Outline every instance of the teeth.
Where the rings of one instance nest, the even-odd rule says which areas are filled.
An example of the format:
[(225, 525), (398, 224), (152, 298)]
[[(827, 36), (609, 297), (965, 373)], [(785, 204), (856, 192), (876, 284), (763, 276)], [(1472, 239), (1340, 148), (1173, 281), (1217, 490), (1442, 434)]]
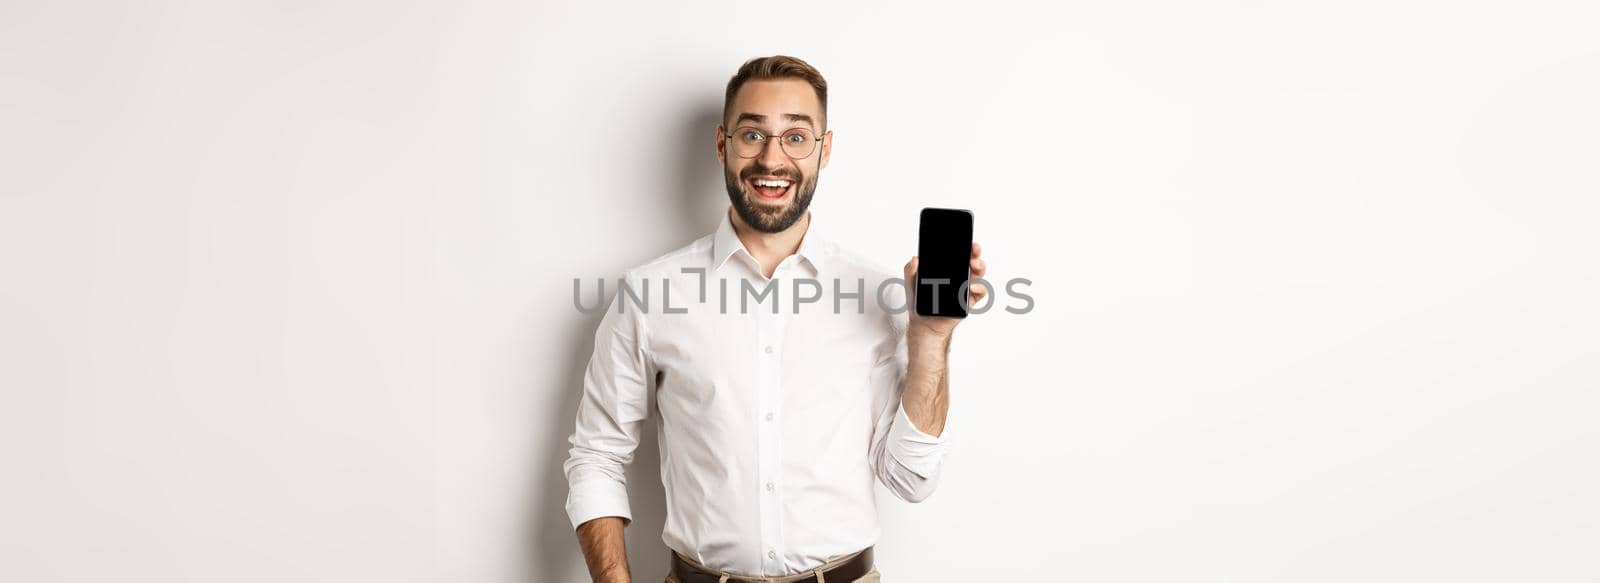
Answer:
[(765, 187), (776, 187), (787, 188), (791, 184), (787, 181), (777, 180), (762, 180), (758, 179), (753, 182), (758, 186)]

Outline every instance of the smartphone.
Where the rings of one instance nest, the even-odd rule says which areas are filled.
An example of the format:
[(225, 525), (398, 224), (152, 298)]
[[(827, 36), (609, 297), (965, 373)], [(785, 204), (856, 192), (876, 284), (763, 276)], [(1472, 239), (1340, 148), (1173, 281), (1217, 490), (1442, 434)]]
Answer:
[(920, 217), (918, 252), (918, 272), (916, 276), (916, 313), (922, 316), (965, 318), (967, 313), (960, 296), (961, 286), (968, 280), (973, 236), (973, 216), (970, 211), (958, 209), (923, 208)]

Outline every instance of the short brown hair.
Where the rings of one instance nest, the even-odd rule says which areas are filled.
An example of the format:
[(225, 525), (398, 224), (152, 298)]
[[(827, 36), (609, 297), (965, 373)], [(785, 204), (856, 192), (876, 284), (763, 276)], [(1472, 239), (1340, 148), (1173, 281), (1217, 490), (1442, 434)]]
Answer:
[(727, 83), (723, 117), (725, 123), (728, 111), (737, 92), (747, 81), (754, 80), (793, 78), (805, 81), (813, 88), (821, 104), (824, 123), (827, 115), (827, 82), (819, 71), (803, 60), (792, 56), (776, 55), (751, 59), (745, 62)]

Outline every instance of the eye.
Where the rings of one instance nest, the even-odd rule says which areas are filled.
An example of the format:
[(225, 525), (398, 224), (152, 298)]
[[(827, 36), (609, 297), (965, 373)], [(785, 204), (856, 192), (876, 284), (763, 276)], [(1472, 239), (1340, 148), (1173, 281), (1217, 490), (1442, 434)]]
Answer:
[(801, 144), (805, 142), (807, 138), (805, 134), (797, 132), (786, 135), (785, 138), (790, 144)]
[(764, 141), (767, 137), (760, 132), (752, 129), (750, 130), (743, 130), (739, 135), (741, 139), (747, 142), (755, 142)]

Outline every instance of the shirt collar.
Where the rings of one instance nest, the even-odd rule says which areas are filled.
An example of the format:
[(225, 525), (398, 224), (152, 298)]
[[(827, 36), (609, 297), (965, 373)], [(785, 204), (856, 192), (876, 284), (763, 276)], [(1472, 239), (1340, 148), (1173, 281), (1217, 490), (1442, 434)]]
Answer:
[[(712, 271), (719, 269), (731, 257), (737, 253), (742, 252), (754, 262), (753, 257), (738, 238), (731, 221), (731, 207), (724, 214), (716, 231), (713, 236), (712, 253)], [(815, 211), (808, 209), (810, 217), (806, 232), (795, 254), (811, 265), (813, 270), (820, 273), (826, 260), (824, 256), (825, 246), (817, 228)]]

